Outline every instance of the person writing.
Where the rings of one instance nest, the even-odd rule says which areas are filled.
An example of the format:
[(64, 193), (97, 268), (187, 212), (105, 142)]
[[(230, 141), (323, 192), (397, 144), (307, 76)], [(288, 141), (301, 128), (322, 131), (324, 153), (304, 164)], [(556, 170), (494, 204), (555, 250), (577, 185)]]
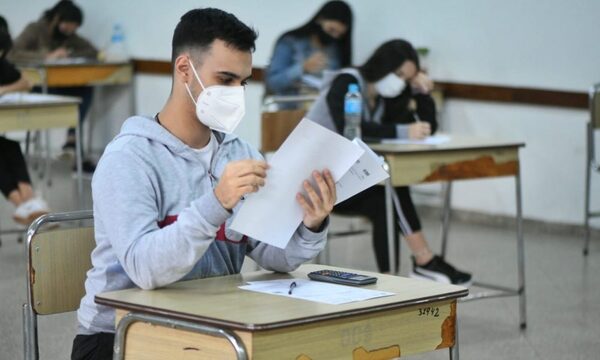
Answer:
[[(404, 40), (396, 39), (387, 42), (378, 47), (365, 63), (357, 68), (345, 68), (328, 79), (319, 97), (308, 112), (306, 117), (338, 133), (343, 132), (345, 118), (344, 111), (345, 95), (350, 85), (358, 86), (363, 98), (363, 109), (361, 127), (363, 137), (372, 139), (399, 138), (422, 139), (436, 131), (437, 127), (435, 105), (429, 93), (433, 87), (433, 82), (419, 69), (419, 61), (416, 51), (410, 43)], [(471, 280), (471, 274), (458, 270), (440, 257), (432, 253), (424, 236), (419, 218), (411, 198), (409, 187), (404, 186), (394, 188), (400, 203), (398, 221), (395, 225), (396, 231), (401, 230), (413, 255), (413, 268), (409, 276), (434, 280), (446, 283), (469, 285)], [(373, 241), (378, 267), (381, 272), (394, 272), (398, 269), (390, 269), (388, 258), (387, 233), (385, 206), (385, 192), (383, 187), (375, 186), (337, 205), (335, 211), (361, 214), (368, 217), (373, 225)], [(396, 236), (395, 254), (398, 254), (398, 237)]]
[[(60, 0), (55, 6), (45, 12), (39, 20), (28, 24), (19, 36), (15, 39), (13, 48), (9, 56), (12, 61), (19, 63), (32, 63), (55, 62), (71, 58), (85, 58), (91, 60), (97, 60), (98, 51), (89, 41), (78, 35), (77, 31), (83, 22), (83, 13), (79, 7), (69, 0)], [(82, 99), (79, 109), (80, 124), (84, 121), (91, 105), (93, 93), (93, 88), (89, 86), (49, 88), (48, 93), (52, 94), (78, 97)], [(63, 146), (64, 151), (74, 154), (76, 145), (75, 128), (69, 128), (66, 140)], [(93, 172), (94, 165), (89, 161), (84, 161), (84, 171)]]
[(351, 65), (352, 46), (351, 42), (352, 30), (352, 13), (350, 8), (344, 1), (329, 1), (306, 24), (285, 33), (277, 40), (270, 63), (266, 72), (266, 84), (268, 93), (278, 95), (295, 95), (305, 92), (316, 92), (320, 85), (320, 80), (325, 70), (337, 70)]
[(111, 359), (115, 327), (115, 311), (94, 303), (94, 296), (102, 292), (135, 287), (150, 289), (166, 286), (177, 281), (239, 273), (246, 255), (266, 269), (287, 272), (314, 258), (325, 246), (329, 215), (336, 200), (335, 184), (329, 170), (313, 172), (315, 187), (306, 180), (302, 186), (308, 195), (295, 194), (304, 213), (302, 221), (285, 249), (276, 248), (231, 230), (229, 226), (245, 195), (256, 192), (269, 180), (267, 173), (268, 166), (256, 150), (232, 133), (245, 114), (244, 87), (252, 72), (252, 55), (257, 34), (231, 14), (214, 8), (192, 10), (183, 15), (175, 29), (172, 40), (172, 90), (164, 106), (154, 117), (135, 116), (126, 120), (119, 135), (107, 146), (92, 180), (92, 189), (96, 246), (92, 254), (93, 268), (87, 273), (86, 290), (78, 311), (78, 334), (73, 343), (72, 359)]

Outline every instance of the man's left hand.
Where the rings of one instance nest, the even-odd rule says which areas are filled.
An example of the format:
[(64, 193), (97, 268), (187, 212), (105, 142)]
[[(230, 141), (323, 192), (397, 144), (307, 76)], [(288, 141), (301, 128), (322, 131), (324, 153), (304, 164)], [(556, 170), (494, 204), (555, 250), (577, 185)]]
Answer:
[(319, 191), (312, 186), (308, 180), (304, 181), (303, 186), (307, 194), (308, 198), (300, 193), (296, 195), (297, 200), (304, 210), (304, 214), (303, 223), (308, 229), (314, 232), (318, 231), (327, 217), (332, 212), (336, 199), (336, 189), (334, 180), (330, 171), (326, 169), (321, 174), (317, 171), (313, 171), (313, 176)]

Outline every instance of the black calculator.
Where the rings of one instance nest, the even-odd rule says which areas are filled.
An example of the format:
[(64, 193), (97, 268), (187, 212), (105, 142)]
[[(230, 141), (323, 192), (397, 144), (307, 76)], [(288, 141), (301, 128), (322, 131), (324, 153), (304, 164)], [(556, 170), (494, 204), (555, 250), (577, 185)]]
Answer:
[(376, 277), (364, 275), (333, 270), (320, 270), (308, 273), (308, 277), (313, 280), (340, 284), (347, 285), (352, 285), (356, 286), (365, 285), (376, 283), (377, 279)]

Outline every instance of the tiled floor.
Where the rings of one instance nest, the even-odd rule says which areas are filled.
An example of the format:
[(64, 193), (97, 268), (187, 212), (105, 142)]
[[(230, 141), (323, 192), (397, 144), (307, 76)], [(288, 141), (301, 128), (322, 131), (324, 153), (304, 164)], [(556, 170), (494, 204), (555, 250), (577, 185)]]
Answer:
[[(460, 354), (463, 359), (600, 359), (600, 239), (594, 239), (591, 253), (587, 259), (581, 255), (582, 240), (578, 238), (532, 231), (525, 229), (528, 327), (523, 333), (518, 329), (518, 303), (516, 298), (493, 299), (459, 304)], [(448, 258), (455, 264), (474, 273), (476, 279), (511, 286), (516, 283), (515, 248), (514, 229), (454, 222), (452, 226)], [(0, 360), (22, 358), (22, 346), (21, 305), (25, 298), (25, 246), (16, 242), (16, 236), (2, 236), (3, 244), (0, 248)], [(40, 318), (39, 329), (42, 359), (68, 359), (75, 330), (74, 313)], [(331, 262), (335, 265), (367, 270), (376, 270), (369, 238), (362, 236), (337, 240), (331, 242)], [(77, 209), (73, 179), (65, 164), (58, 163), (54, 166), (55, 180), (52, 189), (40, 186), (54, 211)], [(423, 222), (432, 247), (439, 248), (439, 221), (425, 218)], [(12, 207), (0, 199), (0, 222), (2, 230), (14, 225), (10, 222)], [(414, 359), (447, 359), (447, 350), (410, 357)], [(406, 274), (409, 268), (407, 249), (403, 247), (401, 273)], [(89, 189), (86, 193), (86, 208), (90, 206)]]

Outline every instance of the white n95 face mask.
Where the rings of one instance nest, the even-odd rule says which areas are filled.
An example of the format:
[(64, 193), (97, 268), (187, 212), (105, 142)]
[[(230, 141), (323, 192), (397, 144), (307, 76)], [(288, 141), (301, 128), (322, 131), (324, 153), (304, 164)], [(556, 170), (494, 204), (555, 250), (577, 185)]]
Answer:
[(233, 132), (238, 125), (245, 114), (244, 86), (227, 86), (217, 85), (205, 87), (199, 77), (190, 59), (189, 61), (192, 71), (203, 89), (196, 101), (187, 83), (185, 83), (186, 89), (196, 106), (196, 114), (199, 121), (213, 130), (229, 134)]
[(376, 90), (382, 97), (387, 98), (393, 98), (397, 96), (402, 93), (406, 86), (406, 81), (394, 73), (392, 72), (387, 75), (375, 83), (374, 86)]

